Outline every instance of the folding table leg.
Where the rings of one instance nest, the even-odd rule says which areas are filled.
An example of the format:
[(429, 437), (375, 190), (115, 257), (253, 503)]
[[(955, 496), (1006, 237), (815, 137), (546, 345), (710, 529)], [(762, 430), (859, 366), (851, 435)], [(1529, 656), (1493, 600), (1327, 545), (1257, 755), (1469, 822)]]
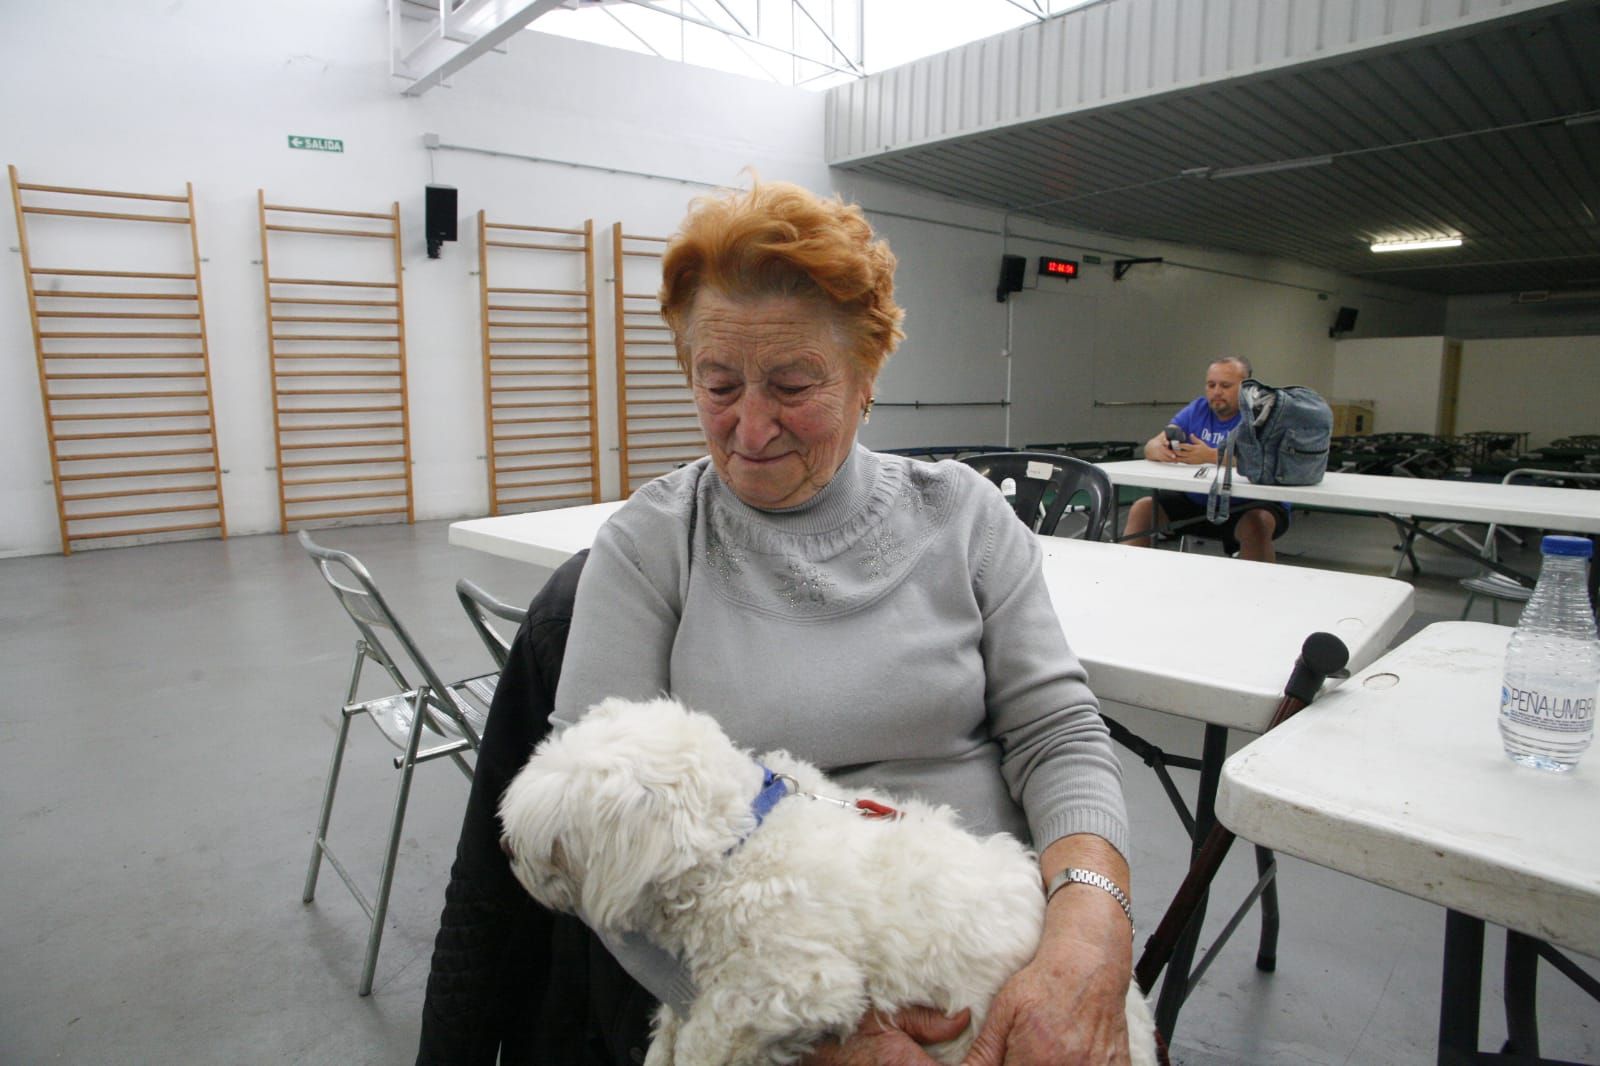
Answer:
[(1421, 574), (1421, 568), (1414, 551), (1417, 531), (1415, 526), (1404, 522), (1394, 516), (1388, 516), (1401, 539), (1395, 550), (1399, 553), (1390, 575), (1393, 578), (1398, 578), (1405, 563), (1409, 561), (1414, 577)]
[(1535, 1058), (1540, 1053), (1536, 1010), (1538, 967), (1538, 943), (1533, 937), (1507, 929), (1504, 966), (1504, 996), (1508, 1039), (1501, 1050), (1505, 1053)]
[[(1265, 972), (1274, 972), (1276, 965), (1276, 949), (1280, 924), (1276, 876), (1267, 880), (1260, 897), (1260, 906), (1262, 922), (1262, 933), (1256, 961), (1257, 969)], [(1266, 878), (1269, 872), (1275, 872), (1275, 856), (1272, 850), (1259, 846), (1254, 847), (1258, 878)]]
[(1442, 1066), (1454, 1066), (1478, 1061), (1479, 1022), (1484, 924), (1482, 920), (1451, 910), (1447, 913), (1442, 982), (1437, 1062)]
[[(1209, 892), (1200, 897), (1194, 912), (1175, 946), (1164, 977), (1155, 1010), (1156, 1027), (1170, 1044), (1178, 1014), (1190, 990), (1191, 967), (1203, 924)], [(1204, 734), (1201, 775), (1196, 797), (1194, 829), (1191, 850), (1191, 862), (1215, 825), (1215, 797), (1225, 756), (1228, 730), (1224, 727), (1208, 724)]]

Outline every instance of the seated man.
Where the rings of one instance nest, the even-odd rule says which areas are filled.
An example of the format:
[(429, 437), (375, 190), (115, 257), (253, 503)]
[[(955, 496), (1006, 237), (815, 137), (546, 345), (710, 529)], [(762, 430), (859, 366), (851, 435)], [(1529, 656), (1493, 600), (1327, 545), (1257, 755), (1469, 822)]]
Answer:
[[(1240, 421), (1239, 391), (1241, 383), (1253, 373), (1250, 365), (1244, 357), (1226, 356), (1209, 365), (1203, 394), (1175, 415), (1170, 425), (1181, 431), (1178, 442), (1170, 439), (1166, 428), (1144, 444), (1144, 458), (1158, 462), (1195, 465), (1216, 464), (1220, 447)], [(1191, 530), (1198, 535), (1220, 537), (1227, 554), (1262, 562), (1275, 562), (1274, 540), (1288, 530), (1290, 514), (1286, 505), (1270, 501), (1243, 499), (1236, 495), (1231, 500), (1229, 518), (1221, 524), (1195, 523)], [(1126, 543), (1149, 547), (1153, 538), (1126, 536), (1146, 533), (1165, 525), (1205, 516), (1207, 494), (1161, 491), (1133, 503), (1125, 530)]]

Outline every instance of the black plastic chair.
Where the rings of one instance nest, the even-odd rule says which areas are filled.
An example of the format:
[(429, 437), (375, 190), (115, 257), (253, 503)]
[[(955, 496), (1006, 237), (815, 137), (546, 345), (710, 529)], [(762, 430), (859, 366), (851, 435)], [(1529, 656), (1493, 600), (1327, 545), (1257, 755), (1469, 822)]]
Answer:
[[(1056, 453), (1021, 451), (979, 454), (959, 459), (1001, 488), (1019, 518), (1035, 533), (1102, 541), (1115, 495), (1108, 476), (1092, 463)], [(1059, 529), (1063, 519), (1069, 513), (1082, 518), (1081, 528), (1076, 521), (1068, 532)]]

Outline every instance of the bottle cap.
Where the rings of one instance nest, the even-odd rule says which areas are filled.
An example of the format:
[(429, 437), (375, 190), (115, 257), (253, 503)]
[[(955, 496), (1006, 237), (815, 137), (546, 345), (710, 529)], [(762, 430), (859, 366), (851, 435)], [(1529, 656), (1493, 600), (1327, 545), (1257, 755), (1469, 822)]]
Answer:
[(1593, 544), (1588, 538), (1564, 535), (1546, 535), (1541, 542), (1542, 554), (1584, 558), (1591, 558), (1593, 554)]

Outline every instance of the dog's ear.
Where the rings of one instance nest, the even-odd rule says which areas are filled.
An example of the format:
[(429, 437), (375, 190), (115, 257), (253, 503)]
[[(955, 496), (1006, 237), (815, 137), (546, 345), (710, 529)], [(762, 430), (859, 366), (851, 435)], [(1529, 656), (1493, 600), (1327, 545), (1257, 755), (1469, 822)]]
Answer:
[(503, 833), (502, 848), (508, 855), (513, 873), (528, 892), (547, 906), (570, 913), (577, 908), (576, 881), (581, 875), (567, 855), (562, 843), (562, 835), (570, 832), (567, 799), (569, 791), (566, 774), (549, 771), (534, 759), (513, 780), (501, 797), (499, 815)]
[[(674, 882), (693, 869), (726, 853), (753, 824), (749, 801), (760, 778), (759, 768), (730, 743), (715, 722), (668, 699), (639, 703), (610, 698), (592, 707), (577, 723), (546, 740), (502, 801), (502, 812), (523, 808), (521, 778), (534, 775), (542, 779), (535, 808), (541, 824), (526, 831), (542, 842), (541, 861), (549, 862), (550, 840), (559, 838), (585, 921), (595, 929), (622, 932), (638, 929), (652, 905), (675, 892)], [(514, 829), (508, 814), (503, 814), (508, 834)]]
[(593, 928), (624, 933), (637, 928), (642, 910), (660, 897), (663, 889), (703, 860), (703, 850), (686, 830), (700, 812), (685, 806), (677, 788), (642, 784), (629, 773), (610, 776), (604, 796), (591, 792), (587, 798), (593, 804), (578, 833), (583, 839), (585, 866), (579, 890), (583, 917)]

